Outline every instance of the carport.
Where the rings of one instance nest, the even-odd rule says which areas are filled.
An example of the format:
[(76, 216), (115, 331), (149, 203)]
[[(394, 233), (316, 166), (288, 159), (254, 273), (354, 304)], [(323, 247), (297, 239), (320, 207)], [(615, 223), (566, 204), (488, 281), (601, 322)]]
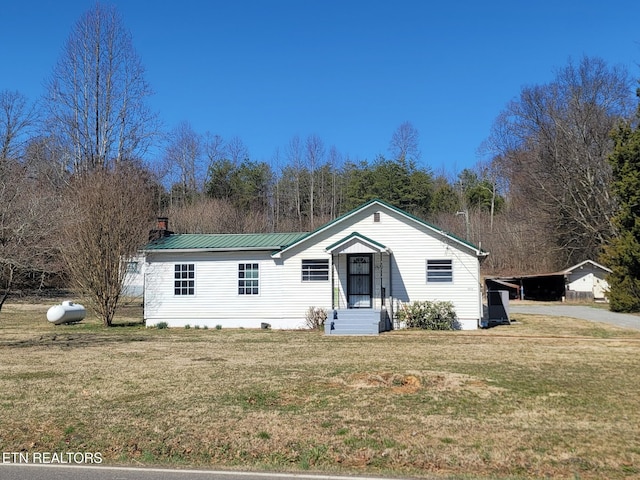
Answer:
[(500, 277), (486, 278), (485, 283), (488, 290), (507, 290), (511, 299), (517, 299), (524, 295), (524, 299), (528, 300), (547, 301), (561, 301), (565, 293), (565, 277), (564, 272), (556, 272), (558, 273), (530, 275), (507, 277)]

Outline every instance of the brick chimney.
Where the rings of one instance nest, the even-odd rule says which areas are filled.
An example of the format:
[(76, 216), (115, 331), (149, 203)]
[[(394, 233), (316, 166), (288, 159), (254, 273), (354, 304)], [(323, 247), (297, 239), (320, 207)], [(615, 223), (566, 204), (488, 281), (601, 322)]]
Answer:
[(149, 242), (156, 241), (169, 236), (173, 234), (173, 232), (169, 231), (168, 226), (168, 221), (169, 221), (167, 217), (158, 217), (156, 227), (155, 229), (150, 230), (149, 235)]
[(166, 217), (158, 217), (157, 220), (157, 230), (162, 231), (168, 231), (168, 218)]

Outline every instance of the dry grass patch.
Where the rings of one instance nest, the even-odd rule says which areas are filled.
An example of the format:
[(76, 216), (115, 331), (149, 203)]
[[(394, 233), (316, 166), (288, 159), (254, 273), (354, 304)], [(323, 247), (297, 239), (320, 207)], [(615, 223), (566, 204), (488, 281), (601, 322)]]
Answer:
[(474, 332), (394, 332), (376, 337), (326, 337), (314, 331), (144, 329), (140, 324), (140, 309), (133, 304), (115, 323), (126, 326), (104, 329), (92, 317), (77, 325), (54, 326), (45, 321), (46, 306), (28, 309), (8, 304), (0, 315), (0, 451), (100, 451), (109, 463), (263, 469), (475, 478), (630, 478), (640, 476), (640, 333), (569, 319), (552, 319), (520, 315), (514, 325)]

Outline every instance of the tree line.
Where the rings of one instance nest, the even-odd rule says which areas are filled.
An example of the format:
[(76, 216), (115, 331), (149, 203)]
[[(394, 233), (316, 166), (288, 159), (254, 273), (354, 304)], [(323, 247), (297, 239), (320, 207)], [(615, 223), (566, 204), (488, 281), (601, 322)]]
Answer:
[[(178, 143), (168, 145), (164, 165), (175, 169), (168, 175), (167, 190), (160, 192), (159, 206), (171, 213), (172, 226), (180, 232), (222, 232), (309, 231), (374, 198), (379, 198), (420, 217), (434, 219), (440, 215), (451, 215), (464, 208), (474, 211), (499, 212), (504, 204), (504, 198), (488, 178), (466, 168), (451, 181), (444, 174), (436, 175), (414, 158), (392, 148), (390, 157), (380, 155), (371, 161), (356, 162), (343, 158), (335, 147), (326, 148), (323, 140), (314, 134), (302, 139), (296, 136), (291, 139), (282, 158), (273, 163), (252, 160), (246, 149), (238, 150), (239, 140), (234, 139), (228, 145), (218, 136), (214, 137), (215, 149), (207, 141), (207, 137), (194, 132), (187, 123), (179, 127)], [(239, 223), (236, 218), (227, 222), (219, 218), (204, 218), (199, 214), (203, 203), (223, 205), (227, 216), (232, 209), (246, 219)], [(407, 121), (398, 130), (412, 130), (417, 138), (415, 128)], [(191, 158), (184, 152), (191, 152)]]
[[(13, 288), (71, 285), (87, 296), (106, 325), (110, 324), (120, 299), (123, 273), (120, 261), (145, 243), (156, 216), (169, 216), (173, 231), (184, 233), (216, 233), (310, 231), (373, 198), (380, 198), (492, 253), (482, 267), (487, 274), (537, 273), (554, 271), (586, 259), (606, 261), (612, 268), (630, 256), (640, 265), (637, 250), (623, 255), (632, 239), (636, 239), (637, 202), (629, 193), (637, 167), (637, 117), (634, 113), (633, 81), (624, 67), (610, 66), (602, 59), (586, 57), (560, 68), (548, 84), (527, 86), (500, 112), (482, 148), (482, 162), (460, 172), (435, 172), (421, 159), (419, 131), (408, 121), (391, 133), (388, 150), (372, 159), (354, 161), (316, 135), (295, 136), (268, 161), (253, 158), (241, 139), (194, 131), (187, 120), (163, 133), (158, 116), (148, 107), (151, 90), (144, 77), (144, 69), (117, 9), (98, 3), (75, 24), (38, 102), (31, 101), (19, 92), (0, 90), (0, 309)], [(637, 299), (638, 267), (614, 271)], [(623, 309), (640, 309), (640, 303), (626, 300)]]

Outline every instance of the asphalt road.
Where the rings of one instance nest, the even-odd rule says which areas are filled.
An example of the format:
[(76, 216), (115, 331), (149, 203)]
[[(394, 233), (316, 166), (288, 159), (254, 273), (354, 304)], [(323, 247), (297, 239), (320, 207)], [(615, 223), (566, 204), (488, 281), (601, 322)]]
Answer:
[(177, 470), (146, 468), (133, 468), (87, 465), (29, 464), (0, 464), (0, 479), (5, 480), (192, 480), (332, 480), (385, 480), (381, 478), (319, 475), (249, 472), (236, 472), (193, 470)]
[(596, 322), (602, 322), (620, 327), (640, 330), (640, 316), (611, 312), (605, 309), (579, 305), (572, 305), (560, 303), (556, 305), (546, 304), (540, 304), (520, 303), (517, 301), (511, 301), (509, 305), (509, 313), (537, 314), (551, 316), (562, 316), (576, 318)]

